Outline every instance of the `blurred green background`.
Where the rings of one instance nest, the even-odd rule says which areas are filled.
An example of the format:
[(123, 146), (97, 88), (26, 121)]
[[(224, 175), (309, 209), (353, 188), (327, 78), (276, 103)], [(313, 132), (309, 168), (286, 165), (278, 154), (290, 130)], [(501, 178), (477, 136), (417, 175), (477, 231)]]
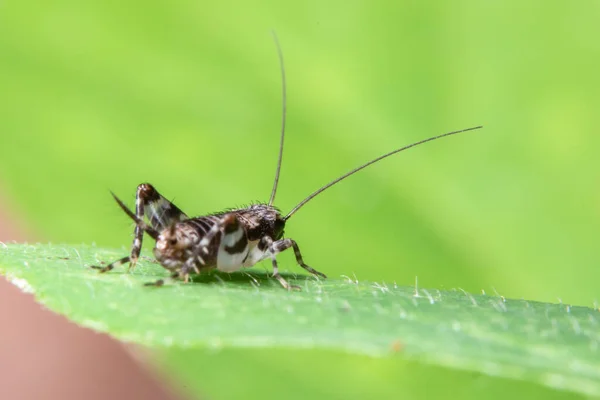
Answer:
[[(600, 2), (528, 1), (487, 2), (463, 0), (450, 2), (418, 1), (241, 2), (153, 1), (106, 2), (102, 1), (6, 2), (0, 3), (0, 183), (16, 212), (41, 239), (63, 243), (91, 243), (128, 250), (133, 226), (110, 198), (111, 189), (132, 205), (137, 184), (149, 181), (191, 216), (269, 198), (277, 155), (281, 102), (280, 70), (270, 29), (277, 31), (285, 57), (289, 108), (283, 170), (276, 205), (286, 211), (316, 188), (359, 164), (382, 153), (429, 136), (481, 124), (484, 129), (429, 144), (388, 159), (333, 188), (302, 209), (290, 222), (285, 233), (299, 242), (307, 263), (333, 277), (357, 275), (358, 279), (412, 285), (418, 275), (419, 286), (494, 293), (510, 297), (592, 306), (598, 298), (599, 266), (597, 237), (600, 226), (600, 135), (600, 47)], [(253, 377), (248, 360), (261, 360), (263, 377), (295, 354), (232, 350), (222, 357), (200, 353), (183, 357), (211, 363), (216, 378), (225, 369), (236, 371), (226, 359), (244, 359), (238, 370)], [(299, 358), (333, 367), (343, 365), (349, 385), (372, 385), (359, 370), (365, 359), (302, 351)], [(305, 364), (297, 362), (288, 377), (330, 384), (337, 377), (309, 376)], [(218, 398), (219, 384), (208, 378), (197, 383)], [(400, 366), (370, 360), (372, 374)], [(299, 272), (291, 254), (281, 256), (283, 268)], [(392, 379), (376, 385), (402, 385)]]

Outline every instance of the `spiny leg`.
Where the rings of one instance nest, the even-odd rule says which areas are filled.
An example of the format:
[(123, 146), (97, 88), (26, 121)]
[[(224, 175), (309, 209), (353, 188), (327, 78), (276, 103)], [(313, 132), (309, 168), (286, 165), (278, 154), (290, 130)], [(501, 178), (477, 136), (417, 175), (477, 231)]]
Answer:
[(91, 268), (96, 269), (97, 269), (102, 273), (107, 272), (111, 270), (116, 266), (119, 266), (124, 264), (130, 261), (130, 258), (131, 257), (127, 256), (122, 258), (103, 267), (102, 266), (98, 266), (92, 265)]
[[(249, 249), (249, 245), (247, 235), (244, 227), (235, 213), (225, 213), (217, 219), (212, 217), (213, 224), (200, 241), (198, 246), (195, 250), (193, 261), (197, 263), (197, 256), (203, 267), (205, 265), (200, 256), (209, 256), (217, 269), (227, 272), (231, 272), (240, 269), (248, 255)], [(211, 217), (202, 217), (206, 219)]]
[[(189, 277), (190, 273), (194, 272), (198, 274), (200, 273), (200, 271), (196, 264), (204, 265), (204, 260), (198, 255), (199, 251), (195, 249), (193, 253), (179, 269), (171, 273), (170, 278), (174, 280), (176, 279), (183, 280), (185, 284), (189, 282)], [(144, 283), (144, 286), (154, 286), (158, 287), (163, 286), (165, 282), (164, 279), (159, 279), (153, 282)]]
[[(143, 235), (144, 231), (137, 223), (134, 232), (134, 237), (131, 249), (130, 258), (129, 270), (134, 269), (141, 251), (143, 239)], [(136, 193), (136, 215), (139, 219), (143, 219), (144, 215), (144, 204), (150, 200), (149, 192), (144, 190), (144, 183), (138, 186)], [(148, 186), (153, 189), (149, 184)]]
[(208, 254), (210, 245), (218, 233), (222, 232), (222, 240), (226, 240), (231, 234), (235, 234), (240, 228), (240, 223), (236, 216), (232, 213), (228, 213), (214, 223), (210, 229), (202, 239), (199, 244), (199, 248), (198, 254)]
[(149, 219), (151, 226), (158, 230), (162, 230), (176, 223), (189, 218), (178, 207), (164, 197), (149, 183), (143, 183), (138, 186), (136, 197), (136, 212), (138, 205), (142, 207), (143, 214)]
[(273, 246), (277, 248), (279, 253), (291, 247), (293, 247), (296, 259), (299, 265), (306, 270), (312, 274), (319, 276), (323, 278), (327, 278), (326, 275), (316, 270), (304, 263), (301, 253), (296, 241), (290, 238), (286, 238), (277, 241), (273, 243)]
[[(154, 229), (146, 224), (143, 220), (138, 217), (113, 193), (113, 196), (115, 200), (126, 214), (135, 221), (137, 227), (138, 227), (144, 232), (145, 232), (153, 238), (156, 239), (158, 238), (158, 232)], [(90, 268), (99, 269), (101, 273), (106, 272), (112, 270), (115, 266), (119, 266), (126, 263), (131, 261), (131, 257), (127, 256), (120, 259), (110, 264), (105, 267), (96, 266), (92, 266)]]
[[(187, 218), (178, 208), (163, 197), (149, 184), (142, 184), (138, 186), (136, 197), (136, 213), (134, 213), (113, 193), (114, 198), (124, 212), (137, 223), (134, 232), (134, 239), (129, 257), (125, 257), (112, 263), (105, 267), (95, 266), (91, 267), (100, 270), (100, 272), (106, 272), (111, 270), (115, 267), (129, 262), (129, 269), (134, 268), (141, 251), (143, 236), (144, 231), (156, 240), (158, 236), (158, 231), (164, 229), (164, 224), (169, 224), (174, 227), (175, 223), (180, 220)], [(142, 220), (145, 214), (151, 222), (150, 226)]]
[(189, 277), (192, 272), (199, 274), (200, 270), (197, 265), (199, 264), (202, 266), (206, 265), (204, 261), (200, 255), (201, 250), (198, 246), (194, 251), (191, 257), (188, 258), (182, 267), (178, 271), (173, 273), (171, 277), (174, 278), (178, 278), (186, 283), (190, 282), (189, 281)]
[[(157, 281), (145, 283), (144, 286), (148, 286), (159, 287), (163, 286), (165, 283), (164, 279), (158, 279)], [(175, 272), (171, 274), (170, 278), (172, 279), (176, 279), (179, 275), (179, 273), (177, 272)]]
[[(204, 266), (204, 261), (195, 251), (193, 255), (185, 262), (183, 266), (178, 269), (178, 270), (171, 273), (170, 278), (173, 280), (183, 280), (184, 284), (189, 282), (189, 277), (192, 272), (199, 274), (200, 270), (196, 264), (199, 263)], [(158, 279), (157, 281), (145, 283), (144, 286), (154, 286), (158, 287), (163, 286), (165, 282), (164, 279)], [(198, 262), (194, 262), (195, 259)]]
[(272, 262), (273, 272), (273, 277), (278, 280), (283, 287), (288, 290), (294, 289), (296, 290), (300, 290), (299, 286), (289, 284), (279, 273), (278, 268), (278, 264), (276, 259), (276, 255), (280, 252), (275, 245), (279, 242), (274, 242), (270, 237), (266, 236), (261, 239), (258, 245), (260, 250), (262, 246), (262, 248), (270, 250), (269, 251)]
[[(145, 214), (152, 227), (157, 230), (160, 231), (169, 226), (174, 226), (175, 223), (187, 218), (187, 216), (176, 206), (161, 195), (151, 184), (144, 183), (137, 186), (136, 199), (136, 216), (142, 220)], [(141, 251), (144, 231), (141, 226), (136, 225), (134, 233), (134, 238), (131, 249), (129, 270), (135, 267)]]

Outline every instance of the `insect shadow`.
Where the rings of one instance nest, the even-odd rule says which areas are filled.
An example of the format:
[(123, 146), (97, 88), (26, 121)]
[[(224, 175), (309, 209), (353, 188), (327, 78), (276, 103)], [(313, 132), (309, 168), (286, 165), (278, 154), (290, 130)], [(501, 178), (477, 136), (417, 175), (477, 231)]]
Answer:
[[(190, 279), (190, 283), (207, 284), (240, 283), (261, 286), (271, 286), (273, 281), (270, 274), (266, 271), (238, 272), (229, 273), (225, 272), (221, 272), (217, 270), (213, 270), (208, 273), (191, 275)], [(309, 280), (314, 281), (313, 277), (306, 275), (298, 275), (293, 273), (281, 272), (279, 273), (285, 280), (300, 281)]]

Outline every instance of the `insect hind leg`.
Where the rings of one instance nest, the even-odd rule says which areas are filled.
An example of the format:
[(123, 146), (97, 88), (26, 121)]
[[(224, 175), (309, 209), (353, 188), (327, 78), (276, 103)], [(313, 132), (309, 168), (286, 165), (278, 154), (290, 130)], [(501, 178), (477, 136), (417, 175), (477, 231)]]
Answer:
[[(165, 198), (149, 183), (143, 183), (137, 186), (136, 199), (136, 215), (139, 219), (143, 219), (145, 214), (153, 228), (159, 231), (171, 226), (187, 217), (179, 208)], [(141, 251), (144, 231), (141, 226), (136, 225), (134, 233), (134, 238), (131, 249), (129, 270), (135, 267)]]
[(323, 278), (327, 278), (328, 277), (324, 274), (316, 270), (304, 263), (300, 250), (297, 244), (297, 242), (292, 239), (282, 239), (285, 241), (290, 241), (294, 250), (295, 256), (298, 264), (303, 268), (312, 274)]
[(92, 265), (91, 268), (99, 270), (100, 273), (111, 271), (115, 266), (119, 266), (125, 264), (130, 261), (130, 258), (131, 257), (127, 256), (122, 258), (103, 267), (102, 266), (98, 266)]
[(153, 228), (160, 231), (176, 223), (188, 218), (178, 207), (164, 197), (149, 183), (143, 183), (138, 186), (136, 194), (136, 215), (141, 218), (145, 215)]
[[(150, 236), (156, 239), (157, 231), (163, 230), (166, 226), (173, 226), (177, 222), (188, 218), (180, 209), (160, 195), (153, 186), (147, 183), (143, 183), (138, 186), (136, 194), (136, 210), (135, 215), (113, 194), (116, 200), (124, 211), (133, 219), (137, 222), (134, 232), (134, 239), (131, 248), (130, 256), (122, 258), (104, 267), (98, 266), (91, 266), (92, 268), (97, 269), (101, 272), (107, 272), (118, 266), (125, 264), (129, 262), (129, 270), (134, 268), (140, 255), (143, 241), (143, 235), (145, 231), (150, 233)], [(145, 215), (150, 222), (151, 229), (142, 221)]]

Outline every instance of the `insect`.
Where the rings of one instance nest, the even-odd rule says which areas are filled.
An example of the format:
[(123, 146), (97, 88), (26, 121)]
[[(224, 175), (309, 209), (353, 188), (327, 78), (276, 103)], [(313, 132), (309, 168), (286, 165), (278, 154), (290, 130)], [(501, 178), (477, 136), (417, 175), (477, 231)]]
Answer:
[[(135, 223), (134, 238), (131, 249), (130, 255), (104, 266), (91, 266), (101, 272), (107, 272), (118, 266), (129, 263), (129, 270), (134, 268), (140, 255), (144, 233), (156, 241), (153, 251), (154, 256), (161, 265), (171, 272), (171, 278), (178, 279), (188, 282), (191, 273), (198, 274), (211, 269), (227, 272), (233, 272), (245, 267), (250, 267), (265, 259), (271, 259), (273, 275), (285, 289), (300, 289), (290, 284), (280, 275), (276, 255), (292, 247), (298, 264), (313, 275), (326, 278), (324, 274), (310, 267), (304, 262), (298, 245), (293, 239), (284, 237), (284, 229), (287, 222), (297, 211), (322, 192), (366, 167), (392, 155), (424, 143), (459, 133), (481, 128), (481, 126), (451, 132), (429, 138), (389, 152), (355, 168), (313, 192), (284, 215), (273, 205), (278, 185), (283, 153), (286, 117), (286, 83), (283, 56), (276, 36), (274, 35), (278, 53), (282, 78), (282, 90), (283, 106), (278, 159), (272, 191), (268, 203), (253, 204), (248, 207), (228, 210), (207, 215), (191, 218), (164, 197), (151, 185), (145, 182), (137, 187), (135, 213), (131, 210), (113, 193), (113, 197), (121, 208)], [(165, 281), (159, 280), (146, 285), (161, 286)]]

